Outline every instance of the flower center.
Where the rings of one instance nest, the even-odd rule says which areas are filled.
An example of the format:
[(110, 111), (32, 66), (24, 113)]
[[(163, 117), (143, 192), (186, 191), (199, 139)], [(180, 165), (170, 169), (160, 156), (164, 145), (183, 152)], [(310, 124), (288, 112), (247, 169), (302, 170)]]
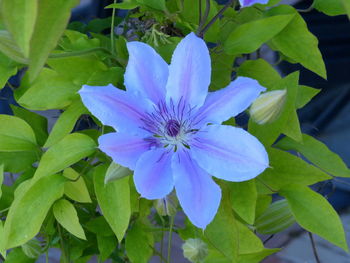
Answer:
[(165, 128), (167, 135), (171, 136), (172, 137), (176, 137), (179, 133), (181, 128), (180, 124), (177, 120), (171, 119), (166, 123)]

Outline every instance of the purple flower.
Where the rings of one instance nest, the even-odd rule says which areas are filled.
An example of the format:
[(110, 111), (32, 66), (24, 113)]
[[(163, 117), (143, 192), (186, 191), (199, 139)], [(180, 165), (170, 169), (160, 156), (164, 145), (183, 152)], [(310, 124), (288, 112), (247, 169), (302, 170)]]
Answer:
[(111, 85), (99, 87), (85, 85), (80, 91), (81, 98), (86, 107), (105, 125), (110, 125), (119, 132), (104, 135), (99, 138), (99, 147), (117, 163), (134, 170), (134, 181), (138, 192), (146, 199), (161, 199), (172, 191), (175, 186), (177, 196), (184, 211), (195, 226), (203, 228), (210, 223), (217, 211), (221, 197), (221, 191), (218, 185), (213, 181), (212, 176), (222, 179), (237, 182), (253, 179), (268, 167), (268, 156), (262, 144), (254, 137), (242, 129), (219, 124), (246, 109), (265, 89), (252, 79), (240, 77), (223, 89), (215, 92), (208, 92), (211, 76), (211, 65), (209, 53), (204, 41), (191, 33), (180, 42), (174, 52), (170, 66), (149, 46), (140, 42), (129, 42), (127, 46), (129, 53), (129, 62), (126, 69), (125, 78), (126, 92)]
[(250, 6), (253, 5), (257, 3), (262, 4), (266, 4), (270, 1), (268, 0), (239, 0), (241, 6), (244, 7)]

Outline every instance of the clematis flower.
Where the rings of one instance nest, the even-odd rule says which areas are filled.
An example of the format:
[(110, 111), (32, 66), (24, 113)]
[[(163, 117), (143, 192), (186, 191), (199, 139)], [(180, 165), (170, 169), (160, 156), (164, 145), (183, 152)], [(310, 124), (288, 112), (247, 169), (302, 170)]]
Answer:
[(257, 3), (262, 4), (266, 4), (270, 1), (268, 0), (239, 0), (241, 6), (243, 7), (247, 7), (253, 5)]
[(137, 191), (146, 199), (162, 199), (175, 188), (178, 199), (184, 211), (193, 224), (204, 229), (212, 220), (216, 213), (220, 203), (221, 195), (220, 187), (213, 181), (212, 176), (229, 181), (239, 182), (252, 179), (262, 172), (268, 165), (268, 156), (262, 144), (245, 130), (231, 126), (221, 125), (222, 122), (246, 109), (264, 89), (253, 79), (240, 77), (223, 89), (208, 93), (211, 76), (211, 63), (208, 49), (204, 41), (191, 32), (179, 43), (174, 52), (170, 66), (149, 46), (140, 42), (129, 42), (127, 46), (129, 53), (129, 60), (125, 74), (126, 91), (118, 89), (111, 85), (105, 86), (84, 86), (79, 92), (85, 106), (105, 125), (111, 126), (119, 132), (106, 134), (99, 138), (99, 148), (113, 159), (113, 161), (134, 171), (134, 180)]

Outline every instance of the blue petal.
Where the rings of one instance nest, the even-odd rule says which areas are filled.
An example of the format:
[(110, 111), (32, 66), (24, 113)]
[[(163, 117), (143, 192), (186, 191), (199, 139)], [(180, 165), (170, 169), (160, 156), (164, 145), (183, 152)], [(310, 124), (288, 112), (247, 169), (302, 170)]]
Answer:
[(126, 90), (136, 93), (140, 93), (142, 96), (147, 97), (156, 103), (160, 100), (165, 100), (165, 88), (168, 77), (168, 64), (156, 52), (153, 48), (146, 44), (141, 42), (129, 42), (127, 46), (129, 54), (129, 60), (124, 77), (125, 81)]
[(206, 98), (211, 77), (211, 63), (208, 49), (204, 41), (196, 36), (194, 33), (190, 33), (179, 43), (174, 52), (169, 70), (169, 78), (167, 84), (167, 100), (172, 99), (175, 103), (179, 102), (181, 98), (193, 107), (200, 107)]
[(230, 126), (220, 125), (209, 125), (197, 133), (195, 139), (190, 143), (192, 156), (202, 168), (212, 175), (225, 180), (237, 182), (249, 180), (255, 177), (264, 171), (268, 166), (268, 155), (263, 145), (253, 136), (244, 130)]
[(196, 118), (196, 122), (204, 124), (209, 123), (213, 123), (220, 124), (231, 117), (233, 117), (240, 113), (250, 106), (253, 101), (258, 97), (261, 92), (265, 90), (256, 80), (244, 77), (238, 77), (235, 81), (231, 82), (226, 88), (213, 92), (209, 93), (206, 99), (204, 104), (198, 111)]
[(247, 7), (253, 5), (257, 3), (264, 4), (266, 4), (270, 1), (268, 0), (239, 0), (241, 6), (243, 7)]
[(124, 133), (111, 133), (100, 136), (98, 140), (100, 149), (113, 159), (114, 162), (119, 164), (132, 170), (134, 170), (137, 161), (143, 153), (149, 150), (151, 146), (150, 142), (141, 138), (140, 137)]
[(174, 186), (171, 168), (171, 161), (172, 153), (167, 152), (164, 148), (154, 148), (147, 152), (142, 155), (138, 161), (135, 168), (134, 175), (134, 180), (137, 191), (141, 194), (142, 197), (149, 199), (159, 199), (164, 197), (171, 192)]
[(196, 162), (190, 157), (188, 150), (178, 150), (173, 157), (172, 166), (176, 192), (180, 203), (185, 213), (193, 224), (198, 227), (204, 229), (213, 219), (218, 209), (221, 198), (221, 188), (216, 184), (208, 173), (198, 166)]
[(145, 112), (152, 112), (152, 105), (151, 101), (138, 97), (116, 88), (112, 85), (104, 86), (90, 86), (84, 85), (82, 89), (79, 91), (82, 101), (89, 111), (101, 121), (104, 125), (108, 125), (119, 131), (126, 132), (133, 134), (145, 134), (145, 130), (139, 128), (144, 125), (142, 121), (144, 117)]

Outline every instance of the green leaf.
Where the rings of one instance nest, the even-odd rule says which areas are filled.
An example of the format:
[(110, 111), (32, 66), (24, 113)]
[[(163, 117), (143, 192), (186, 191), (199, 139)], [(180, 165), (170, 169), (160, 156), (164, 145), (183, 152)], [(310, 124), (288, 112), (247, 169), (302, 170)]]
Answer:
[(296, 114), (295, 109), (296, 100), (298, 89), (299, 73), (295, 72), (280, 80), (276, 82), (274, 86), (268, 90), (287, 89), (287, 95), (285, 103), (281, 113), (276, 121), (262, 125), (256, 124), (251, 118), (248, 126), (248, 131), (258, 138), (265, 146), (269, 146), (273, 144), (280, 134), (287, 129), (293, 129), (298, 131), (301, 128), (291, 126), (292, 124), (296, 125), (298, 123), (289, 123), (292, 114)]
[(28, 62), (14, 41), (11, 36), (8, 32), (4, 30), (0, 30), (0, 51), (7, 56), (12, 59), (12, 60), (22, 64), (27, 64)]
[(227, 54), (235, 55), (254, 52), (256, 50), (263, 44), (268, 41), (286, 27), (289, 22), (294, 18), (294, 15), (276, 15), (274, 16), (257, 20), (240, 25), (230, 34), (228, 38), (224, 43), (224, 49)]
[(80, 100), (78, 100), (74, 102), (62, 113), (53, 127), (47, 140), (45, 143), (44, 147), (50, 147), (58, 142), (72, 131), (76, 123), (80, 116), (86, 113), (88, 113), (86, 109)]
[(254, 234), (248, 227), (237, 221), (237, 225), (239, 232), (238, 231), (239, 237), (239, 255), (237, 261), (239, 263), (258, 263), (267, 256), (279, 251), (279, 249), (265, 249), (262, 242), (259, 237)]
[(63, 172), (63, 176), (73, 181), (69, 181), (65, 182), (64, 191), (65, 195), (66, 195), (71, 199), (78, 202), (83, 203), (91, 203), (91, 199), (85, 182), (84, 178), (77, 173), (74, 169), (70, 168), (66, 168)]
[[(271, 203), (272, 199), (272, 196), (269, 194), (260, 194), (260, 192), (257, 198), (256, 210), (255, 214), (257, 219), (262, 213), (264, 213)], [(258, 188), (257, 190), (259, 190)]]
[(256, 230), (261, 234), (270, 235), (278, 233), (288, 228), (294, 224), (295, 220), (291, 210), (286, 199), (282, 199), (271, 204), (265, 212), (258, 217), (255, 223)]
[[(16, 63), (6, 56), (4, 54), (0, 53), (0, 90), (5, 86), (9, 78), (17, 73), (17, 63)], [(1, 38), (0, 40), (1, 42)]]
[(315, 0), (313, 6), (316, 9), (330, 16), (342, 15), (347, 13), (345, 4), (344, 3), (348, 2), (347, 0), (343, 1), (344, 0)]
[(236, 221), (237, 226), (238, 230), (239, 240), (239, 254), (243, 254), (252, 253), (260, 251), (264, 248), (262, 243), (260, 239), (245, 225), (238, 221)]
[(63, 188), (65, 179), (60, 175), (49, 175), (31, 183), (28, 188), (17, 195), (9, 210), (4, 227), (4, 238), (5, 248), (8, 249), (24, 244), (35, 236), (39, 231), (48, 211), (53, 203), (63, 195)]
[(114, 234), (112, 230), (107, 222), (103, 216), (99, 216), (99, 217), (94, 218), (90, 221), (85, 225), (88, 230), (91, 231), (91, 232), (103, 237), (114, 236)]
[(117, 181), (111, 182), (106, 185), (104, 183), (104, 178), (107, 170), (107, 166), (101, 166), (97, 167), (94, 173), (94, 186), (97, 199), (103, 214), (105, 218), (111, 227), (120, 242), (123, 238), (126, 230), (128, 227), (131, 214), (130, 203), (129, 177), (125, 177)]
[(220, 207), (213, 221), (206, 228), (204, 233), (205, 237), (209, 240), (211, 245), (215, 247), (220, 253), (232, 262), (237, 258), (239, 251), (239, 237), (236, 218), (234, 218), (229, 199), (228, 193), (224, 190), (223, 197)]
[(42, 253), (42, 250), (40, 241), (35, 238), (33, 238), (26, 243), (21, 246), (24, 253), (27, 257), (35, 259), (39, 257)]
[(100, 258), (103, 263), (111, 254), (116, 248), (118, 244), (116, 238), (113, 236), (109, 236), (107, 237), (105, 236), (98, 235), (96, 236), (97, 240), (97, 244), (100, 254)]
[(58, 0), (54, 1), (48, 0), (40, 0), (38, 3), (38, 9), (36, 23), (30, 44), (29, 63), (29, 78), (31, 83), (35, 79), (44, 65), (50, 53), (56, 46), (59, 39), (67, 26), (70, 17), (71, 9), (79, 2), (76, 0)]
[(53, 208), (53, 213), (57, 221), (69, 232), (79, 238), (82, 239), (86, 240), (86, 237), (83, 229), (79, 221), (79, 219), (76, 211), (73, 205), (68, 201), (64, 199), (62, 199), (54, 203)]
[(275, 190), (278, 190), (289, 184), (297, 182), (298, 184), (305, 185), (311, 185), (321, 181), (332, 179), (333, 178), (316, 167), (309, 164), (300, 158), (289, 153), (273, 148), (267, 149), (270, 161), (271, 168), (266, 169), (258, 178), (264, 182), (270, 187)]
[(16, 42), (23, 52), (26, 58), (29, 56), (30, 44), (31, 37), (33, 32), (36, 19), (37, 10), (38, 4), (38, 0), (2, 0), (1, 5), (1, 12), (2, 18), (4, 23)]
[(16, 116), (22, 119), (28, 123), (32, 128), (34, 132), (39, 145), (43, 145), (46, 140), (48, 136), (47, 125), (47, 120), (45, 117), (25, 109), (11, 104), (10, 106), (15, 116)]
[(212, 73), (211, 78), (211, 83), (210, 90), (217, 90), (223, 88), (225, 88), (231, 81), (231, 75), (232, 73), (235, 56), (226, 54), (227, 53), (222, 52), (218, 52), (213, 51), (211, 54)]
[(309, 101), (321, 91), (320, 89), (317, 89), (302, 85), (300, 85), (298, 91), (298, 93), (296, 101), (296, 108), (300, 109), (301, 108), (305, 106)]
[(28, 81), (28, 75), (24, 78), (19, 89), (16, 89), (15, 93), (15, 97), (18, 103), (22, 106), (29, 109), (34, 110), (39, 110), (41, 111), (51, 109), (63, 109), (72, 103), (73, 100), (78, 97), (77, 91), (82, 87), (75, 84), (66, 78), (60, 75), (56, 72), (48, 68), (44, 68), (36, 80), (31, 84)]
[(249, 224), (253, 224), (255, 219), (255, 213), (257, 198), (257, 192), (254, 180), (244, 181), (246, 182), (233, 183), (229, 183), (228, 186), (230, 189), (232, 209), (244, 220)]
[(325, 65), (322, 56), (318, 47), (318, 39), (309, 31), (305, 22), (293, 7), (285, 5), (281, 5), (268, 11), (267, 15), (274, 15), (283, 13), (286, 14), (294, 14), (294, 18), (290, 22), (283, 30), (272, 39), (270, 43), (272, 48), (279, 51), (289, 58), (295, 61), (324, 78), (328, 77), (327, 76)]
[(122, 68), (118, 67), (110, 67), (112, 68), (108, 68), (108, 70), (104, 71), (97, 71), (93, 73), (92, 74), (88, 80), (86, 84), (88, 85), (95, 86), (104, 86), (110, 84), (112, 84), (117, 87), (118, 85), (123, 83), (123, 79), (124, 71)]
[(301, 131), (300, 124), (297, 113), (294, 109), (289, 115), (285, 126), (283, 127), (282, 132), (282, 133), (295, 140), (299, 142), (302, 142), (302, 135)]
[(164, 11), (166, 10), (166, 5), (165, 0), (136, 0), (136, 2), (140, 4), (157, 10)]
[(6, 115), (0, 115), (0, 151), (3, 152), (31, 151), (37, 150), (36, 139), (34, 133), (32, 129), (26, 122), (21, 119), (17, 117)]
[(139, 3), (135, 0), (125, 0), (121, 3), (117, 3), (111, 4), (105, 7), (107, 9), (109, 8), (124, 9), (128, 10), (133, 9), (139, 6)]
[(21, 248), (16, 248), (12, 250), (11, 251), (6, 259), (4, 263), (34, 263), (36, 260), (32, 258), (27, 257)]
[(104, 183), (106, 184), (113, 181), (123, 178), (132, 174), (132, 171), (131, 171), (127, 168), (113, 162), (112, 162), (108, 168), (105, 176)]
[(127, 233), (125, 242), (126, 252), (128, 257), (132, 263), (145, 263), (149, 262), (149, 260), (153, 253), (153, 237), (151, 232), (146, 231), (140, 221), (138, 220)]
[(92, 77), (95, 72), (101, 72), (108, 71), (107, 66), (95, 55), (83, 55), (85, 56), (66, 57), (56, 58), (52, 58), (47, 61), (48, 65), (60, 75), (60, 76), (70, 80), (76, 85), (80, 87), (88, 82), (88, 80)]
[(170, 37), (166, 38), (166, 43), (162, 43), (162, 41), (158, 41), (158, 45), (155, 44), (154, 41), (151, 41), (150, 45), (156, 50), (158, 54), (160, 54), (163, 59), (169, 64), (170, 64), (172, 55), (176, 47), (181, 40), (181, 38), (179, 37)]
[(350, 2), (347, 0), (342, 0), (342, 2), (343, 4), (348, 17), (350, 20)]
[(36, 151), (24, 151), (22, 152), (0, 152), (0, 159), (1, 161), (4, 165), (4, 171), (15, 173), (17, 173), (21, 172), (25, 170), (33, 164), (39, 157)]
[(239, 68), (237, 72), (238, 75), (241, 76), (249, 77), (255, 79), (263, 86), (270, 90), (276, 85), (276, 82), (280, 82), (281, 78), (279, 74), (268, 62), (263, 59), (259, 59), (255, 60), (248, 60), (243, 63)]
[(309, 135), (303, 134), (303, 143), (297, 142), (290, 138), (284, 138), (277, 143), (276, 146), (281, 149), (289, 151), (290, 150), (294, 150), (300, 153), (306, 157), (310, 161), (317, 166), (328, 173), (334, 176), (341, 177), (350, 177), (350, 170), (341, 158), (335, 153), (330, 150), (326, 145)]
[(90, 155), (94, 152), (96, 148), (96, 144), (91, 138), (86, 135), (81, 134), (77, 133), (73, 133), (68, 135), (64, 138), (58, 143), (54, 145), (45, 152), (42, 157), (34, 177), (36, 179), (56, 173), (66, 168), (84, 158)]
[(295, 185), (289, 185), (282, 189), (280, 192), (287, 200), (298, 223), (305, 229), (320, 236), (321, 237), (342, 248), (348, 252), (348, 247), (346, 242), (345, 235), (342, 223), (338, 215), (334, 209), (323, 196), (313, 191), (309, 188), (305, 186)]
[(252, 253), (244, 254), (239, 255), (239, 257), (237, 263), (258, 263), (262, 262), (262, 260), (268, 256), (278, 252), (281, 249), (264, 249), (260, 251)]
[(4, 221), (0, 220), (0, 253), (5, 259), (6, 257), (6, 251), (4, 247), (4, 239), (3, 226), (3, 222)]

